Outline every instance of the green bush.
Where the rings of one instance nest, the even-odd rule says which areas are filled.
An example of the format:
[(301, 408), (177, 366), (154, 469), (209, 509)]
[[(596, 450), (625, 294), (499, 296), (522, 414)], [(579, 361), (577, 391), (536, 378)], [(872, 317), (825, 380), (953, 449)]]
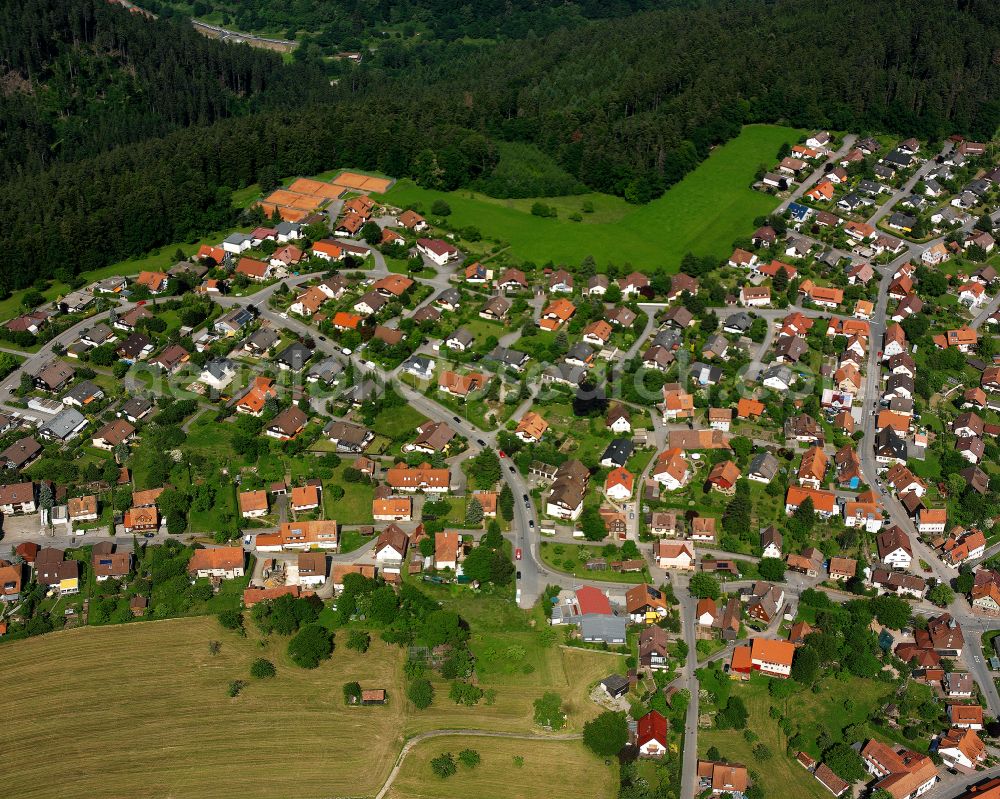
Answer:
[(276, 668), (272, 662), (263, 658), (258, 658), (251, 664), (250, 671), (251, 676), (257, 679), (273, 678), (276, 674)]
[(318, 667), (321, 661), (329, 658), (333, 651), (334, 646), (332, 633), (324, 627), (316, 624), (311, 624), (302, 628), (290, 641), (288, 647), (288, 655), (297, 666), (310, 669)]

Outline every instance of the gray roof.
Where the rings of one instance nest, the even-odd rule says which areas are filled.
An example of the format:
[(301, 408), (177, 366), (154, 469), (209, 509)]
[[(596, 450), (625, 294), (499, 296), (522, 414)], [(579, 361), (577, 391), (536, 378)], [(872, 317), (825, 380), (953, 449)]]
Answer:
[(546, 371), (545, 375), (550, 380), (565, 382), (577, 386), (586, 375), (586, 368), (570, 364), (563, 361), (549, 367)]
[(720, 354), (728, 349), (729, 343), (727, 339), (720, 334), (716, 333), (710, 336), (702, 349), (702, 352), (710, 351), (716, 354)]
[(737, 330), (743, 332), (747, 331), (752, 326), (753, 320), (748, 313), (741, 311), (732, 314), (725, 319), (724, 328), (728, 328)]
[(891, 166), (902, 167), (908, 167), (913, 161), (912, 155), (901, 151), (897, 149), (887, 154), (883, 159), (885, 163)]
[(243, 243), (251, 241), (251, 237), (245, 233), (235, 232), (224, 238), (224, 243), (242, 245)]
[(89, 340), (101, 343), (105, 342), (112, 337), (113, 332), (109, 326), (103, 323), (98, 323), (81, 334), (81, 338), (85, 337)]
[(651, 343), (657, 345), (662, 346), (670, 350), (680, 342), (682, 335), (677, 329), (666, 329), (658, 332)]
[(301, 224), (284, 221), (275, 226), (276, 233), (279, 235), (287, 235), (294, 232), (298, 232), (301, 228)]
[(723, 373), (720, 367), (714, 366), (710, 366), (702, 362), (693, 362), (690, 367), (690, 375), (701, 384), (712, 384), (717, 383), (723, 378)]
[(566, 356), (567, 359), (573, 359), (581, 361), (586, 361), (593, 356), (594, 349), (589, 345), (583, 342), (578, 342), (571, 347)]
[(428, 372), (433, 368), (434, 362), (428, 357), (421, 355), (413, 355), (406, 361), (404, 365), (406, 368), (421, 372)]
[(761, 382), (771, 378), (778, 378), (787, 385), (791, 385), (793, 381), (793, 374), (790, 368), (782, 364), (778, 364), (769, 368), (761, 374)]
[(130, 398), (121, 408), (121, 413), (132, 418), (137, 418), (143, 415), (148, 409), (152, 408), (152, 403), (149, 399), (139, 396)]
[(62, 440), (66, 439), (75, 430), (82, 424), (86, 424), (86, 418), (78, 411), (74, 408), (66, 408), (44, 424), (40, 430), (43, 434)]
[(460, 342), (463, 346), (468, 347), (474, 342), (474, 338), (470, 332), (464, 328), (459, 328), (451, 333), (446, 340), (449, 341), (454, 340)]
[(889, 427), (885, 427), (876, 434), (874, 445), (875, 452), (878, 453), (890, 454), (897, 458), (905, 460), (907, 456), (907, 450), (905, 441), (899, 436), (893, 428)]
[(234, 330), (240, 329), (255, 318), (255, 313), (246, 307), (237, 307), (227, 313), (215, 322), (215, 327), (227, 326)]
[(205, 364), (204, 370), (215, 379), (223, 379), (228, 377), (229, 373), (234, 372), (236, 367), (234, 363), (228, 359), (216, 359), (210, 361)]
[(348, 388), (343, 394), (344, 398), (354, 403), (360, 404), (371, 398), (378, 391), (378, 386), (373, 380), (367, 379)]
[(768, 479), (773, 479), (776, 475), (779, 468), (779, 464), (776, 458), (770, 453), (765, 451), (755, 455), (750, 464), (748, 474), (759, 475)]
[(602, 685), (610, 692), (616, 692), (629, 689), (629, 681), (627, 677), (617, 674), (613, 674), (600, 681)]
[(509, 366), (520, 366), (528, 359), (528, 355), (520, 351), (500, 346), (498, 346), (486, 357), (490, 360)]
[(84, 380), (72, 387), (65, 395), (67, 398), (71, 398), (82, 404), (84, 402), (103, 393), (101, 388), (89, 380)]
[(335, 356), (330, 356), (311, 365), (307, 373), (308, 377), (315, 377), (326, 382), (328, 382), (344, 371), (344, 365)]
[(600, 640), (609, 643), (625, 641), (626, 617), (612, 616), (597, 614), (586, 614), (580, 618), (580, 624), (581, 634), (584, 640)]
[(276, 356), (276, 361), (287, 365), (294, 370), (298, 370), (302, 368), (307, 360), (312, 357), (314, 352), (300, 342), (293, 342)]
[(261, 327), (249, 336), (246, 343), (259, 351), (265, 351), (269, 349), (280, 340), (280, 334), (272, 328), (268, 327)]
[(608, 446), (601, 457), (601, 461), (609, 460), (617, 466), (623, 466), (631, 455), (634, 448), (631, 439), (617, 438), (612, 441)]

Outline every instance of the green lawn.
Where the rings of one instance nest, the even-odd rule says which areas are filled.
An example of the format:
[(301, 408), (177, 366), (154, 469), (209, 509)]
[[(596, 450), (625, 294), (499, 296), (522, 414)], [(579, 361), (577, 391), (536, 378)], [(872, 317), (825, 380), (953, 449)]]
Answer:
[[(336, 468), (332, 479), (327, 481), (323, 496), (325, 514), (327, 519), (334, 519), (343, 524), (369, 524), (373, 522), (372, 509), (372, 503), (374, 496), (374, 489), (370, 484), (346, 482), (341, 475), (345, 466)], [(334, 485), (339, 485), (344, 489), (345, 493), (341, 499), (335, 500), (330, 489)]]
[[(538, 262), (552, 261), (576, 264), (590, 254), (601, 264), (629, 262), (638, 268), (665, 267), (673, 272), (686, 252), (721, 257), (729, 254), (733, 239), (752, 233), (754, 217), (768, 213), (777, 205), (773, 197), (748, 189), (758, 165), (771, 162), (782, 142), (794, 142), (800, 134), (796, 129), (777, 126), (754, 125), (745, 127), (739, 137), (716, 149), (710, 157), (662, 197), (644, 206), (630, 206), (619, 198), (585, 195), (542, 200), (561, 209), (557, 220), (530, 215), (531, 199), (497, 200), (465, 190), (446, 193), (421, 189), (409, 180), (401, 180), (384, 197), (395, 205), (418, 203), (427, 211), (436, 198), (445, 197), (453, 210), (448, 222), (456, 228), (475, 225), (487, 236), (506, 240), (514, 256)], [(595, 203), (595, 213), (584, 215), (583, 222), (571, 222), (563, 211), (578, 210), (586, 199)]]
[[(801, 690), (788, 699), (776, 699), (770, 696), (768, 689), (769, 678), (755, 674), (749, 683), (731, 683), (723, 676), (719, 682), (722, 692), (741, 697), (749, 712), (748, 726), (772, 752), (772, 758), (765, 763), (758, 762), (752, 752), (754, 744), (747, 741), (740, 730), (703, 729), (698, 736), (699, 755), (704, 756), (710, 746), (715, 746), (724, 758), (745, 764), (758, 772), (765, 795), (824, 798), (830, 796), (824, 787), (786, 753), (787, 741), (776, 720), (770, 717), (770, 707), (775, 707), (791, 720), (794, 732), (800, 732), (804, 740), (801, 748), (815, 758), (822, 756), (816, 741), (821, 731), (828, 732), (833, 742), (843, 740), (843, 728), (853, 724), (863, 722), (869, 712), (892, 691), (892, 686), (870, 680), (852, 678), (843, 682), (833, 679), (822, 680), (819, 693)], [(712, 680), (702, 681), (702, 686), (711, 688)]]
[(363, 536), (358, 530), (344, 530), (341, 534), (339, 540), (339, 547), (338, 551), (341, 553), (353, 552), (364, 546), (369, 545), (373, 542), (374, 538), (371, 536)]
[[(648, 570), (638, 573), (621, 573), (608, 569), (597, 571), (587, 570), (585, 564), (590, 559), (602, 559), (602, 545), (586, 544), (570, 544), (542, 541), (540, 545), (540, 554), (545, 564), (560, 571), (570, 573), (579, 578), (633, 584), (651, 581)], [(610, 558), (605, 558), (606, 562), (620, 559), (620, 555)]]
[(413, 432), (413, 437), (416, 438), (415, 429), (423, 424), (428, 419), (409, 405), (393, 407), (381, 411), (376, 416), (371, 428), (377, 434), (393, 439), (402, 431)]

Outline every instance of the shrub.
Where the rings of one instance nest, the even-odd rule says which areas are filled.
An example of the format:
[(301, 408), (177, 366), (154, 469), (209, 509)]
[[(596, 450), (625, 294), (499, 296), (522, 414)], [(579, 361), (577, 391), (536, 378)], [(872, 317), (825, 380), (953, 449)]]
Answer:
[(357, 681), (345, 683), (343, 687), (343, 691), (345, 703), (350, 704), (356, 704), (360, 702), (362, 693), (360, 685)]
[(628, 731), (625, 713), (606, 711), (584, 725), (583, 739), (588, 748), (600, 756), (610, 757), (618, 754), (628, 741)]
[(477, 750), (465, 749), (459, 753), (458, 758), (461, 763), (471, 769), (479, 765), (481, 758)]
[(407, 692), (408, 697), (413, 704), (419, 709), (425, 709), (432, 704), (434, 693), (433, 685), (425, 678), (421, 678), (413, 681), (410, 685)]
[(234, 680), (229, 683), (228, 690), (228, 696), (232, 698), (238, 696), (242, 689), (246, 686), (246, 682), (242, 680)]
[(444, 779), (453, 775), (457, 772), (457, 766), (451, 753), (443, 753), (431, 761), (432, 772), (439, 777)]
[(264, 658), (258, 658), (251, 664), (250, 671), (251, 676), (257, 679), (273, 678), (276, 674), (276, 668), (272, 662)]
[(289, 656), (295, 664), (303, 668), (317, 668), (321, 661), (330, 657), (334, 647), (332, 634), (324, 627), (313, 623), (302, 628), (290, 641), (288, 647)]
[(371, 637), (369, 633), (361, 630), (352, 630), (349, 635), (346, 646), (350, 649), (363, 653), (367, 651), (370, 645)]
[(244, 621), (242, 613), (233, 609), (222, 610), (218, 615), (219, 622), (224, 628), (234, 630), (243, 630), (243, 625)]

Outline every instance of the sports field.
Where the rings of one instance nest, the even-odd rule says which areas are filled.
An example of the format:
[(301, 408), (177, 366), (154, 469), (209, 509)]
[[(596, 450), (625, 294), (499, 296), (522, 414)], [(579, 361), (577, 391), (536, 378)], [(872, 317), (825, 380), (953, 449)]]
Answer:
[[(559, 209), (558, 218), (543, 218), (530, 214), (533, 199), (499, 200), (464, 190), (446, 193), (421, 189), (409, 180), (402, 180), (383, 197), (394, 205), (420, 204), (427, 213), (435, 199), (443, 197), (453, 210), (448, 223), (457, 228), (476, 225), (483, 235), (510, 243), (512, 256), (541, 263), (551, 260), (558, 263), (577, 264), (589, 254), (600, 264), (629, 262), (637, 268), (663, 267), (674, 272), (685, 252), (722, 257), (730, 253), (733, 239), (753, 232), (753, 217), (769, 213), (778, 203), (771, 197), (748, 188), (759, 165), (772, 163), (782, 142), (795, 143), (801, 131), (781, 126), (755, 125), (745, 127), (737, 138), (716, 149), (708, 159), (658, 199), (644, 206), (631, 206), (621, 198), (592, 194), (540, 200)], [(582, 214), (583, 222), (572, 222), (568, 217), (589, 201), (595, 206), (593, 214)]]
[[(518, 661), (520, 677), (503, 674), (497, 666), (480, 681), (483, 688), (496, 688), (496, 704), (460, 708), (447, 697), (448, 683), (435, 678), (436, 697), (432, 707), (419, 712), (406, 700), (402, 668), (404, 650), (384, 644), (374, 635), (368, 653), (359, 654), (344, 647), (345, 632), (338, 632), (334, 657), (311, 672), (290, 665), (285, 654), (288, 639), (276, 635), (261, 647), (252, 626), (246, 639), (222, 629), (213, 616), (57, 632), (0, 646), (0, 664), (6, 685), (18, 687), (6, 693), (6, 719), (0, 734), (0, 782), (5, 796), (40, 799), (72, 793), (97, 799), (126, 796), (231, 798), (373, 796), (389, 774), (406, 736), (433, 729), (475, 729), (532, 733), (532, 702), (548, 689), (560, 692), (569, 708), (568, 732), (581, 732), (583, 722), (599, 711), (585, 696), (589, 684), (621, 668), (621, 658), (603, 653), (539, 646), (524, 636), (496, 636), (476, 642), (495, 647), (497, 661)], [(342, 685), (354, 679), (364, 687), (385, 687), (391, 700), (385, 707), (355, 708), (343, 705)], [(272, 660), (279, 670), (276, 679), (256, 682), (248, 676), (250, 662), (261, 656)], [(228, 684), (235, 679), (248, 680), (247, 688), (234, 700), (227, 696)], [(476, 646), (485, 669), (492, 654)], [(211, 655), (209, 641), (222, 641), (221, 652)]]
[[(605, 762), (585, 749), (581, 741), (543, 741), (454, 736), (423, 740), (409, 752), (385, 799), (438, 799), (444, 795), (452, 799), (533, 799), (537, 797), (562, 796), (610, 797), (617, 794), (617, 762), (605, 767)], [(430, 760), (448, 751), (455, 757), (465, 748), (475, 749), (481, 756), (481, 763), (472, 770), (459, 763), (457, 774), (443, 780), (432, 773)], [(515, 763), (514, 757), (524, 758), (520, 765)]]

